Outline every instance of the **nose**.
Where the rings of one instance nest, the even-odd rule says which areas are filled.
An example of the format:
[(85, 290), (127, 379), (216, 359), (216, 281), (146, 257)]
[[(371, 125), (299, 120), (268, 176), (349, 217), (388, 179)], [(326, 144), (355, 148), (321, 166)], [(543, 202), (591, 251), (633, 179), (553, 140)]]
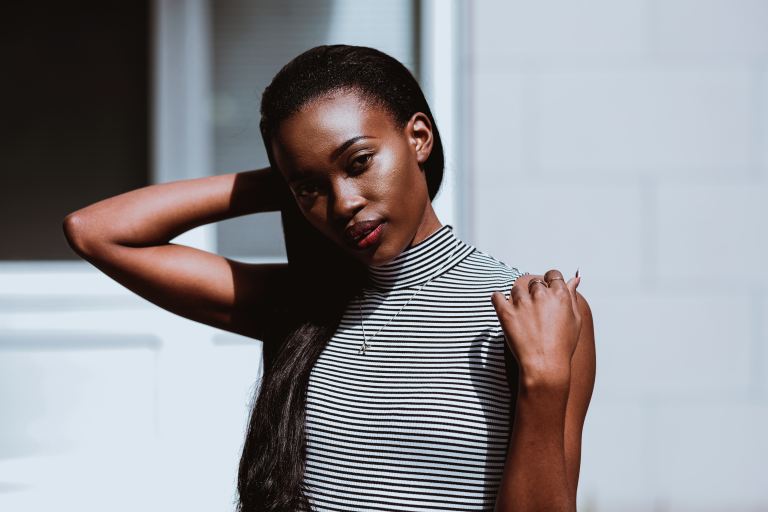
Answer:
[(353, 216), (363, 206), (365, 201), (357, 185), (351, 180), (344, 177), (338, 177), (332, 180), (331, 187), (331, 212), (334, 218), (345, 221)]

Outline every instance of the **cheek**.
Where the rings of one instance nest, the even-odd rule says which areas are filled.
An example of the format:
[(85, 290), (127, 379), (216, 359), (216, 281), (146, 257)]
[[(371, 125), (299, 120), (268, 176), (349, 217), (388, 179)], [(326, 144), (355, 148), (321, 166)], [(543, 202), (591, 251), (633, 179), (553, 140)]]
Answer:
[(385, 184), (386, 190), (381, 191), (390, 194), (394, 194), (394, 201), (406, 201), (410, 203), (420, 202), (422, 200), (421, 195), (427, 192), (426, 181), (423, 173), (417, 165), (405, 159), (401, 159), (400, 161), (394, 160), (386, 165), (386, 176), (380, 181)]
[(397, 199), (413, 205), (423, 203), (428, 195), (425, 177), (423, 173), (417, 167), (414, 169), (404, 169), (399, 172), (396, 186), (399, 198)]
[(312, 225), (317, 226), (318, 213), (322, 210), (318, 206), (319, 201), (317, 200), (311, 202), (303, 200), (294, 194), (292, 194), (292, 199), (296, 207), (304, 218)]
[(321, 208), (314, 206), (310, 209), (303, 209), (302, 213), (306, 221), (319, 233), (330, 238), (334, 238), (335, 234), (331, 232), (327, 219)]
[(317, 199), (310, 204), (305, 206), (299, 205), (301, 211), (307, 221), (316, 227), (317, 227), (323, 224), (325, 220), (326, 204), (324, 199)]

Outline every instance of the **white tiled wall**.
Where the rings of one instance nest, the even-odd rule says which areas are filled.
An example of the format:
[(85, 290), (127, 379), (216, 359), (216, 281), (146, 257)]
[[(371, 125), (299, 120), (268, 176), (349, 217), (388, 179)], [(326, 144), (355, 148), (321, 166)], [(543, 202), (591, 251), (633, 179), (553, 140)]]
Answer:
[(149, 510), (233, 510), (237, 471), (251, 401), (261, 370), (261, 342), (205, 326), (170, 313), (133, 294), (109, 278), (79, 262), (53, 263), (19, 262), (0, 266), (0, 511), (35, 512), (57, 508), (82, 511), (109, 510), (122, 511)]
[(768, 207), (768, 0), (542, 0), (535, 2), (484, 0), (471, 3), (472, 132), (473, 240), (477, 246), (513, 266), (537, 274), (556, 267), (570, 278), (579, 266), (584, 277), (579, 289), (593, 307), (597, 346), (597, 381), (584, 432), (579, 499), (579, 511), (768, 511)]

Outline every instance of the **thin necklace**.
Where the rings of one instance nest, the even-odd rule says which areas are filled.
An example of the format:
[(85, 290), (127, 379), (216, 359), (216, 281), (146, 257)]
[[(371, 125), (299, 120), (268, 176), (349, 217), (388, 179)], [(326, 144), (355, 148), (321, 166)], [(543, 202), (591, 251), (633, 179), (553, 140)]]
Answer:
[[(424, 286), (430, 282), (450, 263), (459, 247), (460, 242), (457, 240), (453, 251), (444, 264), (425, 282), (424, 282), (408, 300), (374, 335), (369, 338), (366, 337), (361, 305), (361, 301), (358, 302), (361, 322), (363, 331), (363, 336), (364, 340), (360, 347), (358, 354), (365, 354), (365, 350), (369, 348), (369, 344), (368, 341), (371, 340), (393, 320), (418, 293)], [(365, 288), (362, 289), (363, 298), (365, 301)]]

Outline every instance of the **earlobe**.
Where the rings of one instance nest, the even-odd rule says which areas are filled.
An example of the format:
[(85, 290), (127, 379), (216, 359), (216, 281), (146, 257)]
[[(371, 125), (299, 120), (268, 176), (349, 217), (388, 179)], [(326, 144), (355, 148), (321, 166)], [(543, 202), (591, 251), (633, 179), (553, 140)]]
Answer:
[(427, 149), (425, 145), (422, 145), (420, 149), (417, 150), (417, 162), (418, 160), (420, 166), (424, 165), (428, 159), (430, 154), (429, 148), (428, 147)]

